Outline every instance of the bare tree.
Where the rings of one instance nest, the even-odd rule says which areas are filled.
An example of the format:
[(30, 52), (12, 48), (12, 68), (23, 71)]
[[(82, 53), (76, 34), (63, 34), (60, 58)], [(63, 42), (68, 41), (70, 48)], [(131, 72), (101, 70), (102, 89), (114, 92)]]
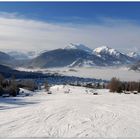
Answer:
[(45, 83), (45, 87), (46, 91), (49, 91), (50, 87), (47, 81)]
[(139, 80), (138, 87), (138, 93), (140, 93), (140, 82)]
[(4, 82), (4, 77), (1, 73), (0, 76), (0, 85), (2, 85), (3, 80)]
[(113, 77), (110, 82), (109, 85), (110, 92), (117, 92), (121, 93), (122, 91), (122, 85), (119, 79), (118, 79), (114, 77)]

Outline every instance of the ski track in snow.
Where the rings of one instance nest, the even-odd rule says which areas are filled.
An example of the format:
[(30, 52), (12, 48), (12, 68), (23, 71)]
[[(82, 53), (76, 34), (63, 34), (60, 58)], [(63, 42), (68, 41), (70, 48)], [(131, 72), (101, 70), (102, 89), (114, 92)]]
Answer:
[[(16, 97), (16, 99), (21, 98), (27, 102), (35, 102), (34, 104), (20, 105), (12, 104), (8, 103), (0, 102), (0, 106), (9, 106), (12, 108), (6, 108), (0, 111), (0, 138), (140, 138), (140, 107), (139, 109), (140, 103), (140, 95), (136, 95), (132, 94), (128, 95), (122, 94), (116, 94), (110, 93), (106, 90), (98, 90), (99, 95), (86, 94), (85, 88), (81, 87), (63, 86), (52, 86), (51, 90), (53, 94), (49, 95), (42, 91), (37, 93), (33, 96), (29, 97)], [(70, 88), (70, 93), (68, 94), (64, 93)]]

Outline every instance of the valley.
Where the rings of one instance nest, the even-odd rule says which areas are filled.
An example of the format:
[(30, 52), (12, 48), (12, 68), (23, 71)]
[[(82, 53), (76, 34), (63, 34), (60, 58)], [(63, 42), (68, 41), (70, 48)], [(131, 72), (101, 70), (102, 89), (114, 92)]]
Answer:
[(127, 67), (99, 67), (95, 66), (97, 67), (80, 67), (68, 68), (70, 67), (56, 68), (40, 69), (41, 68), (28, 69), (20, 67), (16, 69), (20, 71), (36, 72), (49, 73), (54, 74), (56, 73), (61, 75), (70, 76), (74, 76), (86, 78), (93, 78), (98, 79), (109, 80), (113, 77), (116, 77), (123, 81), (139, 81), (140, 79), (140, 73), (137, 71), (129, 70), (129, 68)]

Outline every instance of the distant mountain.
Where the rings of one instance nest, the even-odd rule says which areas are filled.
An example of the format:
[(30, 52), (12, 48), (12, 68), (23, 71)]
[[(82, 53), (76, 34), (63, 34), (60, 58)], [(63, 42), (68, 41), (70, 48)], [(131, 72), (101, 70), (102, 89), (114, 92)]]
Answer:
[(106, 46), (101, 46), (103, 47), (99, 47), (93, 50), (93, 54), (96, 55), (104, 60), (107, 64), (108, 65), (117, 65), (130, 64), (134, 62), (135, 60), (131, 57), (129, 57), (129, 56), (118, 51), (114, 49), (110, 48)]
[(43, 53), (39, 56), (34, 59), (30, 62), (30, 66), (37, 67), (45, 68), (48, 67), (63, 67), (67, 66), (71, 67), (76, 66), (83, 66), (84, 64), (85, 63), (90, 61), (91, 62), (90, 65), (98, 65), (102, 66), (104, 65), (102, 60), (96, 56), (92, 54), (90, 54), (86, 51), (79, 49), (75, 49), (75, 48), (70, 49), (64, 48), (66, 49), (58, 49), (50, 51), (48, 51), (44, 53)]
[(3, 52), (0, 52), (0, 64), (3, 65), (9, 66), (13, 66), (17, 63), (15, 63), (16, 60), (14, 58), (7, 54)]
[(19, 60), (29, 59), (28, 55), (26, 53), (15, 51), (9, 51), (11, 52), (7, 52), (7, 54), (16, 59)]
[(137, 60), (140, 60), (140, 54), (136, 52), (131, 52), (127, 54), (128, 56)]
[(22, 60), (31, 59), (37, 56), (37, 52), (33, 51), (26, 52), (14, 51), (10, 51), (6, 53), (15, 59), (18, 60)]
[(36, 57), (37, 56), (37, 52), (35, 51), (24, 52), (16, 51), (7, 51), (5, 54), (9, 56), (10, 59), (8, 59), (8, 65), (7, 62), (3, 62), (3, 64), (0, 60), (0, 64), (12, 67), (12, 68), (19, 67), (24, 67), (29, 64), (30, 59), (32, 59)]
[(100, 47), (93, 50), (85, 46), (80, 44), (79, 45), (75, 44), (77, 45), (71, 43), (63, 49), (58, 49), (50, 51), (44, 52), (35, 58), (30, 61), (29, 64), (30, 67), (38, 67), (42, 68), (53, 67), (74, 67), (79, 66), (77, 67), (92, 66), (109, 66), (120, 65), (131, 64), (135, 62), (135, 59), (114, 49), (110, 48), (106, 46)]

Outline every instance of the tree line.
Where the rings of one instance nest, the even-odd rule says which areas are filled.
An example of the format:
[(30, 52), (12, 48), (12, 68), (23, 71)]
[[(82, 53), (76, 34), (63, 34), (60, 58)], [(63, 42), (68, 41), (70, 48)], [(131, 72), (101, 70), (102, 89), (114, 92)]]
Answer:
[(30, 79), (23, 80), (23, 79), (18, 81), (18, 80), (15, 79), (14, 74), (11, 78), (7, 79), (1, 74), (0, 75), (0, 96), (8, 95), (9, 96), (14, 96), (14, 97), (18, 95), (20, 90), (20, 88), (24, 88), (32, 91), (36, 90), (38, 87), (34, 80), (30, 80)]
[(13, 75), (10, 79), (5, 79), (5, 78), (1, 73), (0, 75), (0, 96), (4, 96), (2, 95), (7, 94), (10, 96), (17, 96), (19, 93), (19, 87), (18, 87), (14, 77)]
[(125, 82), (121, 81), (115, 77), (113, 77), (108, 85), (108, 87), (110, 90), (110, 92), (116, 92), (120, 93), (125, 92), (123, 93), (131, 92), (135, 92), (140, 93), (140, 81), (138, 82), (133, 81)]

